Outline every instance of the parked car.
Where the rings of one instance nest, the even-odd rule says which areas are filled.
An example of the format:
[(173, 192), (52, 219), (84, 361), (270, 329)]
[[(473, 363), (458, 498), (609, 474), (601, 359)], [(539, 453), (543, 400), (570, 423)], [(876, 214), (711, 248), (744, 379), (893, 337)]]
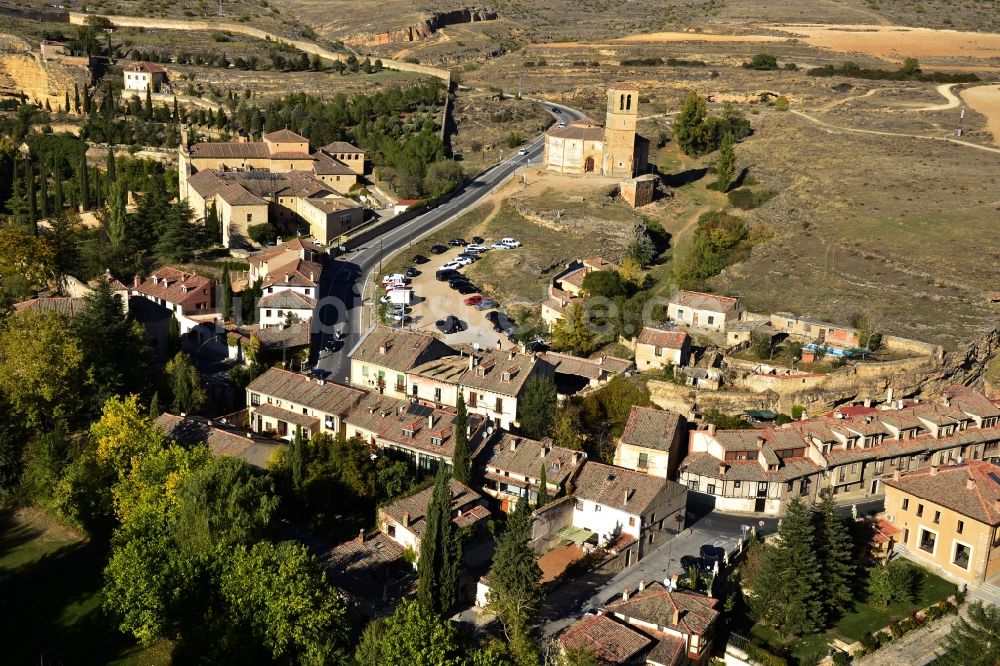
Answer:
[(457, 247), (466, 246), (468, 243), (464, 239), (460, 238), (453, 238), (448, 241), (448, 245), (453, 247)]
[(725, 552), (723, 548), (708, 544), (701, 546), (699, 553), (701, 558), (705, 563), (706, 569), (712, 569), (717, 562), (721, 567)]
[(491, 311), (485, 316), (486, 320), (496, 325), (496, 323), (500, 315), (500, 311)]
[(462, 268), (467, 264), (465, 263), (452, 260), (446, 263), (441, 267), (441, 270), (457, 270)]
[(494, 300), (488, 298), (484, 298), (478, 302), (475, 306), (477, 310), (482, 311), (490, 310), (494, 308), (498, 307), (498, 303)]
[(453, 288), (459, 284), (467, 284), (470, 282), (469, 278), (459, 273), (448, 279), (449, 286)]
[(558, 128), (562, 128), (566, 127), (566, 123), (565, 122), (561, 122), (558, 124)]
[(390, 320), (399, 323), (405, 324), (409, 324), (413, 322), (412, 316), (408, 314), (400, 312), (390, 312), (392, 313), (387, 313), (386, 317)]
[(473, 244), (477, 244), (482, 245), (485, 241), (484, 237), (477, 236), (473, 236), (472, 241)]
[(461, 331), (462, 329), (462, 324), (458, 318), (453, 315), (450, 315), (442, 319), (436, 321), (435, 325), (438, 330), (445, 334), (449, 334)]
[(405, 276), (402, 274), (391, 274), (383, 277), (381, 281), (383, 285), (391, 283), (405, 283)]
[(511, 247), (500, 242), (494, 242), (490, 247), (491, 249), (502, 250), (506, 250), (511, 249)]
[(521, 246), (521, 244), (518, 240), (509, 237), (505, 237), (499, 241), (501, 244), (506, 246), (510, 248), (516, 248)]
[(430, 261), (427, 257), (421, 254), (416, 254), (412, 259), (413, 264), (424, 264)]
[(444, 282), (445, 281), (449, 281), (455, 277), (461, 275), (457, 270), (453, 269), (443, 269), (443, 268), (436, 271), (435, 276), (436, 280)]
[(471, 264), (474, 260), (467, 257), (459, 256), (453, 259), (451, 263), (455, 263), (460, 265), (464, 267)]
[(440, 244), (434, 244), (430, 249), (431, 254), (441, 254), (448, 251), (448, 247)]
[(508, 337), (513, 335), (516, 329), (516, 323), (505, 314), (500, 312), (494, 325), (494, 331), (500, 333), (507, 335)]
[(464, 299), (463, 303), (468, 306), (476, 306), (485, 299), (481, 294), (477, 294)]
[(475, 262), (480, 258), (477, 253), (469, 252), (464, 252), (458, 255), (457, 259), (467, 259), (471, 262)]
[(466, 247), (465, 250), (465, 254), (481, 254), (487, 252), (489, 248), (477, 244), (473, 244)]
[(455, 289), (458, 293), (462, 295), (466, 295), (476, 293), (480, 290), (476, 286), (470, 283), (464, 283), (458, 285)]

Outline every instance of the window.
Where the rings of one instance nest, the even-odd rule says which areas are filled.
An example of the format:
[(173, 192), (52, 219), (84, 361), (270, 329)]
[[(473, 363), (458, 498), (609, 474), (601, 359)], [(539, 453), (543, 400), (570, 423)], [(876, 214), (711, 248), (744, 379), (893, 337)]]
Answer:
[(935, 511), (933, 521), (936, 524), (940, 524), (941, 515), (941, 511)]
[(921, 529), (918, 545), (920, 549), (932, 554), (935, 552), (937, 535), (926, 529)]
[(908, 542), (909, 536), (909, 530), (908, 528), (904, 528), (903, 534), (903, 538), (902, 542), (905, 546)]
[(599, 512), (601, 511), (601, 507), (599, 504), (595, 504), (594, 510), (595, 512)]
[(924, 508), (923, 504), (918, 504), (917, 509), (917, 517), (922, 517), (923, 515)]
[(410, 429), (404, 429), (403, 428), (402, 433), (404, 437), (412, 438), (414, 435), (414, 431)]
[(971, 548), (962, 543), (955, 542), (955, 552), (953, 560), (953, 564), (963, 569), (969, 569), (969, 567), (971, 556)]
[(713, 325), (714, 323), (714, 316), (710, 315), (707, 318), (707, 322), (709, 325)]
[(637, 465), (638, 469), (643, 470), (648, 469), (648, 454), (644, 453), (638, 453), (638, 461)]
[(654, 349), (654, 356), (659, 357), (663, 356), (663, 348), (658, 346), (657, 345)]
[(434, 398), (435, 402), (441, 402), (442, 396), (441, 388), (439, 387), (438, 387), (434, 389)]
[(443, 441), (440, 437), (434, 436), (432, 436), (431, 439), (432, 444), (438, 446), (442, 445)]
[(964, 531), (964, 521), (960, 520), (957, 523), (956, 532), (961, 535)]
[(786, 491), (789, 492), (793, 492), (794, 488), (794, 481), (788, 481), (786, 487)]
[(629, 519), (629, 525), (630, 527), (634, 527), (635, 525), (635, 518), (634, 516), (630, 516)]
[(707, 488), (707, 494), (711, 494), (715, 495), (716, 487), (714, 483), (708, 483)]
[(369, 376), (369, 368), (366, 366), (362, 366), (362, 376), (366, 377)]
[(852, 475), (856, 474), (858, 465), (858, 463), (855, 463), (851, 465), (851, 473)]
[(908, 510), (909, 504), (909, 499), (905, 497), (902, 501), (902, 510), (904, 511)]
[(841, 482), (845, 481), (846, 475), (846, 467), (840, 467), (839, 470), (839, 482)]
[(265, 315), (266, 317), (270, 317), (272, 316), (272, 312), (270, 309), (266, 309), (268, 310), (265, 310)]
[(302, 414), (304, 415), (308, 415), (308, 409), (305, 407), (303, 407), (302, 410)]
[(682, 309), (678, 309), (677, 312), (677, 317), (679, 318), (683, 318), (684, 316), (684, 310)]
[(583, 511), (585, 507), (583, 501), (579, 500), (578, 499), (575, 503), (575, 509), (579, 511)]
[(740, 489), (741, 487), (741, 481), (737, 480), (738, 481), (734, 481), (734, 489)]
[(395, 524), (388, 524), (387, 529), (387, 534), (390, 538), (394, 538), (395, 536)]
[(260, 395), (255, 393), (251, 393), (251, 405), (254, 406), (259, 406), (260, 404)]
[(253, 218), (253, 217), (252, 213), (247, 213), (246, 218), (247, 223), (248, 223), (252, 222)]
[(501, 412), (502, 414), (503, 408), (503, 403), (502, 398), (498, 397), (496, 399), (496, 404), (495, 411), (497, 412)]
[(696, 480), (689, 480), (688, 482), (688, 486), (689, 490), (697, 492), (698, 490), (699, 492), (699, 482)]

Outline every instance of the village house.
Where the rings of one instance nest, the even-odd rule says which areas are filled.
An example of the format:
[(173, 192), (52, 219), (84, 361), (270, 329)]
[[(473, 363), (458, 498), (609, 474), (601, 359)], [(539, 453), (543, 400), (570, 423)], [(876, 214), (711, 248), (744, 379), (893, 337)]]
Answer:
[(928, 468), (903, 474), (896, 470), (891, 479), (885, 479), (885, 517), (901, 534), (896, 535), (898, 548), (904, 548), (908, 558), (942, 573), (947, 578), (973, 585), (980, 583), (1000, 572), (1000, 466), (978, 460), (969, 460), (963, 463), (947, 466), (934, 465)]
[[(421, 541), (427, 526), (427, 513), (435, 488), (431, 486), (410, 496), (400, 498), (379, 508), (376, 520), (378, 529), (404, 549), (412, 551), (415, 557), (419, 556)], [(449, 479), (449, 490), (451, 497), (451, 516), (456, 528), (469, 532), (469, 537), (473, 542), (481, 539), (485, 532), (485, 522), (490, 518), (490, 511), (485, 507), (483, 498), (471, 488), (454, 479)]]
[(565, 312), (575, 300), (581, 297), (583, 293), (582, 285), (584, 278), (592, 272), (604, 270), (619, 270), (618, 266), (600, 257), (593, 257), (575, 261), (567, 265), (566, 269), (553, 278), (548, 289), (549, 298), (541, 304), (541, 316), (548, 330), (558, 321), (565, 317)]
[[(493, 423), (495, 427), (507, 429), (518, 424), (520, 400), (528, 380), (535, 376), (553, 378), (552, 366), (532, 355), (514, 350), (503, 351), (496, 349), (471, 353), (467, 371), (461, 376), (460, 385), (468, 411), (482, 416)], [(424, 375), (418, 373), (416, 381), (421, 381)]]
[(549, 438), (538, 441), (503, 432), (493, 444), (489, 459), (485, 463), (485, 483), (483, 491), (498, 501), (500, 510), (506, 513), (513, 511), (519, 500), (526, 499), (532, 506), (537, 504), (541, 486), (541, 472), (544, 467), (546, 479), (546, 497), (555, 498), (567, 491), (567, 485), (572, 481), (587, 456), (584, 452), (554, 446)]
[[(345, 418), (346, 436), (359, 438), (367, 442), (373, 449), (410, 464), (421, 478), (435, 473), (440, 465), (452, 466), (455, 444), (456, 412), (451, 409), (440, 409), (370, 392)], [(484, 445), (487, 434), (482, 417), (470, 414), (466, 426), (470, 456), (475, 457)]]
[(661, 329), (644, 326), (636, 337), (634, 344), (635, 360), (636, 367), (640, 371), (663, 368), (669, 364), (675, 367), (687, 366), (689, 361), (691, 344), (690, 337), (687, 332)]
[(54, 312), (71, 319), (86, 307), (86, 299), (82, 297), (60, 296), (43, 296), (28, 299), (14, 304), (13, 306), (15, 313), (22, 313), (31, 311), (38, 312)]
[[(271, 281), (289, 272), (289, 267), (309, 278), (314, 287), (318, 281), (323, 265), (328, 257), (322, 245), (311, 239), (296, 237), (264, 249), (250, 256), (248, 260), (250, 267), (247, 273), (246, 285), (251, 286), (258, 282)], [(302, 293), (310, 297), (317, 294), (308, 292), (303, 289)], [(308, 274), (305, 269), (313, 274)]]
[(809, 504), (816, 501), (821, 490), (830, 489), (837, 501), (843, 503), (884, 496), (884, 481), (897, 470), (903, 473), (962, 460), (979, 460), (1000, 455), (1000, 408), (981, 394), (964, 386), (951, 386), (945, 390), (940, 402), (892, 403), (876, 410), (856, 413), (844, 409), (829, 417), (809, 419), (769, 428), (744, 430), (717, 430), (712, 426), (690, 432), (687, 455), (679, 467), (678, 480), (720, 510), (780, 515), (791, 498), (800, 497)]
[(330, 576), (330, 581), (353, 606), (369, 616), (377, 616), (391, 613), (396, 599), (408, 592), (410, 581), (403, 574), (408, 570), (412, 576), (412, 569), (404, 565), (404, 549), (398, 544), (380, 531), (362, 529), (355, 538), (337, 545), (317, 557)]
[(157, 425), (161, 427), (171, 439), (183, 446), (190, 446), (205, 443), (214, 456), (227, 456), (241, 459), (249, 465), (258, 469), (265, 470), (269, 469), (280, 451), (287, 447), (283, 444), (270, 439), (238, 431), (224, 419), (215, 420), (189, 416), (164, 413), (155, 419)]
[(345, 418), (365, 396), (364, 392), (337, 384), (276, 368), (269, 368), (266, 372), (252, 381), (246, 388), (248, 415), (251, 430), (256, 433), (273, 433), (281, 438), (292, 440), (299, 428), (303, 437), (308, 438), (315, 434), (326, 433), (336, 437), (345, 435)]
[[(408, 377), (414, 368), (427, 362), (454, 355), (455, 351), (446, 344), (431, 335), (376, 325), (367, 331), (350, 352), (351, 364), (350, 380), (352, 385), (368, 390), (374, 390), (391, 397), (406, 398), (410, 393)], [(438, 400), (442, 404), (447, 404), (446, 400)]]
[(607, 465), (587, 460), (574, 481), (572, 526), (594, 532), (599, 546), (615, 544), (615, 548), (624, 554), (625, 567), (639, 560), (666, 542), (668, 533), (676, 533), (684, 526), (687, 489), (674, 481), (619, 467)]
[(852, 327), (839, 325), (807, 317), (799, 317), (790, 313), (773, 313), (770, 318), (770, 326), (777, 332), (782, 333), (812, 342), (841, 349), (852, 349), (860, 346), (858, 330)]
[[(153, 306), (144, 308), (132, 303), (129, 309), (135, 311), (137, 319), (147, 326), (147, 333), (156, 336), (150, 329), (160, 318), (158, 310), (175, 319), (181, 336), (188, 335), (199, 348), (202, 342), (216, 340), (225, 333), (214, 323), (218, 317), (215, 301), (215, 285), (209, 278), (170, 267), (164, 267), (157, 270), (144, 280), (135, 275), (132, 287), (129, 291), (130, 298), (140, 297)], [(226, 346), (223, 340), (218, 346)]]
[(130, 91), (144, 92), (148, 91), (156, 93), (160, 92), (162, 84), (167, 81), (167, 72), (163, 67), (157, 64), (148, 62), (137, 62), (123, 66), (124, 90)]
[(633, 361), (603, 354), (589, 359), (551, 351), (546, 351), (538, 357), (552, 367), (557, 388), (561, 395), (572, 395), (588, 387), (597, 387), (609, 381), (612, 377), (626, 373), (634, 367)]
[(615, 178), (630, 179), (648, 169), (649, 141), (636, 133), (640, 92), (635, 84), (623, 83), (614, 86), (607, 91), (606, 120), (604, 127), (585, 117), (566, 126), (553, 128), (547, 131), (545, 137), (544, 162), (546, 169), (554, 172), (579, 175), (594, 174)]
[(614, 665), (683, 666), (687, 664), (707, 661), (714, 638), (716, 621), (720, 615), (717, 599), (681, 590), (669, 590), (658, 582), (648, 583), (640, 579), (637, 591), (632, 593), (626, 588), (620, 598), (610, 602), (596, 615), (586, 616), (563, 632), (558, 639), (563, 649), (586, 649), (603, 664)]
[(623, 433), (615, 450), (614, 465), (664, 478), (676, 478), (675, 472), (683, 453), (687, 441), (686, 430), (686, 420), (680, 415), (673, 412), (633, 405)]
[(295, 323), (310, 320), (317, 303), (315, 299), (292, 290), (285, 289), (277, 292), (263, 295), (258, 301), (258, 319), (260, 326), (265, 328), (282, 326), (288, 323)]
[(742, 308), (737, 298), (726, 297), (706, 293), (682, 290), (673, 295), (670, 299), (668, 306), (668, 319), (696, 329), (701, 329), (725, 333), (729, 325), (734, 324), (740, 319)]

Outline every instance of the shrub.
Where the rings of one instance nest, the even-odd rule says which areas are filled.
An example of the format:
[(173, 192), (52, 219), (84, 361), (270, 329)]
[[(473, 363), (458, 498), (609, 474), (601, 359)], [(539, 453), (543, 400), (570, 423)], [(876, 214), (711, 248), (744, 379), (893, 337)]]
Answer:
[(860, 641), (865, 654), (875, 652), (881, 645), (881, 641), (878, 634), (874, 634), (870, 632), (865, 632)]
[(743, 210), (756, 209), (777, 195), (777, 191), (769, 189), (754, 191), (748, 188), (743, 187), (730, 191), (727, 195), (730, 205)]
[(262, 245), (266, 245), (274, 243), (277, 238), (277, 231), (274, 226), (269, 223), (253, 225), (248, 227), (248, 234), (255, 243)]
[(765, 70), (765, 71), (778, 69), (778, 64), (775, 56), (767, 53), (758, 53), (748, 62), (743, 64), (744, 68), (756, 70)]
[(774, 106), (777, 110), (782, 111), (788, 111), (790, 108), (790, 103), (786, 96), (778, 96), (774, 101)]

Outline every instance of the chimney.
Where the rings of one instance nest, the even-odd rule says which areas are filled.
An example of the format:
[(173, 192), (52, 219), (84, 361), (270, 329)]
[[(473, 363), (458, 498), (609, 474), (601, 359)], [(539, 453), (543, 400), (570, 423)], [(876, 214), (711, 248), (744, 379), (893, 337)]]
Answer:
[(384, 356), (387, 352), (387, 346), (383, 345), (379, 347), (379, 354)]
[(644, 591), (646, 582), (644, 579), (640, 579), (638, 587), (638, 591), (640, 592)]
[(578, 451), (574, 451), (572, 455), (572, 461), (574, 464), (578, 464), (580, 460), (580, 452)]
[(540, 457), (543, 459), (547, 456), (550, 450), (548, 446), (542, 445), (540, 448)]
[(966, 489), (971, 491), (976, 489), (976, 483), (974, 479), (970, 477), (967, 481), (966, 485)]
[(863, 406), (867, 408), (870, 407), (871, 407), (871, 400), (870, 398), (866, 398), (863, 403)]
[(707, 431), (709, 435), (714, 435), (716, 432), (716, 425), (712, 423), (709, 423), (707, 427)]
[(597, 365), (603, 365), (604, 360), (605, 356), (603, 355), (600, 357), (599, 357), (597, 361)]
[(509, 360), (514, 360), (516, 357), (517, 353), (516, 349), (511, 349), (509, 353)]
[(930, 476), (936, 476), (938, 472), (938, 466), (933, 464), (930, 468), (929, 472)]
[(671, 621), (672, 626), (676, 626), (679, 624), (680, 616), (680, 610), (678, 606), (674, 604)]
[(470, 354), (469, 359), (469, 370), (473, 370), (475, 368), (476, 364), (476, 358), (474, 354)]
[(756, 445), (758, 450), (762, 449), (764, 444), (765, 444), (765, 439), (762, 437), (757, 437), (756, 441)]
[(496, 345), (496, 350), (500, 351), (502, 348), (501, 342), (498, 338)]
[(628, 601), (630, 596), (630, 593), (629, 588), (626, 587), (623, 592), (622, 595), (622, 601)]
[(510, 449), (512, 452), (517, 450), (517, 449), (520, 439), (519, 437), (513, 437), (510, 444)]
[(404, 511), (403, 516), (403, 527), (409, 527), (411, 519), (411, 515), (409, 511)]
[(899, 469), (894, 469), (892, 479), (895, 481), (899, 481), (901, 478), (901, 470)]
[(365, 532), (363, 528), (359, 530), (359, 533), (356, 539), (357, 543), (360, 544), (364, 544), (365, 540)]
[(434, 418), (433, 414), (429, 414), (427, 418), (427, 427), (429, 428), (433, 428), (434, 424)]
[(670, 576), (670, 590), (672, 591), (677, 589), (678, 585), (679, 574), (676, 573)]
[(291, 279), (291, 277), (290, 273), (285, 273), (285, 283), (289, 283)]
[(720, 463), (719, 468), (719, 475), (720, 477), (724, 475), (728, 468), (726, 464), (724, 463)]
[(141, 280), (139, 276), (140, 275), (135, 275), (134, 278), (133, 282), (133, 286), (136, 290), (137, 289), (139, 288), (141, 284)]
[(311, 282), (315, 282), (315, 278), (314, 271), (310, 271), (310, 280)]

